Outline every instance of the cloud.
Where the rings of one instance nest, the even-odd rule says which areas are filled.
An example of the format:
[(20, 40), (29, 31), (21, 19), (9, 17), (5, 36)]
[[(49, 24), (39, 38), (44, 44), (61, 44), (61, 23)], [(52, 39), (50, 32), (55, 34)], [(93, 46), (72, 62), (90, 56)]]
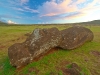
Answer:
[(37, 10), (29, 8), (28, 6), (25, 6), (21, 7), (10, 7), (13, 9), (17, 11), (24, 12), (37, 13), (39, 13)]
[[(48, 17), (49, 20), (51, 16), (53, 20), (54, 19), (60, 19), (58, 18), (65, 19), (69, 19), (78, 18), (86, 16), (88, 16), (88, 15), (97, 11), (100, 11), (100, 1), (98, 0), (77, 0), (76, 2), (73, 0), (61, 0), (63, 1), (59, 3), (55, 2), (58, 0), (54, 0), (50, 1), (46, 1), (43, 5), (38, 8), (38, 11), (41, 12), (39, 15), (41, 18), (46, 17)], [(81, 4), (84, 3), (84, 7), (80, 9), (79, 7), (78, 9), (78, 4)], [(67, 14), (69, 15), (67, 16), (60, 17), (58, 16), (63, 14)], [(77, 14), (69, 14), (70, 13), (74, 13), (77, 12)], [(96, 5), (97, 4), (99, 5)]]
[(9, 10), (10, 8), (14, 10), (20, 12), (18, 11), (22, 12), (26, 12), (35, 13), (39, 13), (38, 10), (36, 10), (28, 7), (30, 6), (28, 5), (29, 3), (28, 4), (29, 0), (9, 0), (7, 4), (9, 4), (9, 8), (8, 6)]
[(5, 14), (1, 14), (3, 15), (0, 15), (0, 18), (4, 18), (11, 19), (11, 18), (16, 19), (21, 19), (23, 17), (12, 15), (8, 14), (10, 15)]
[[(15, 13), (15, 11), (18, 12), (23, 13), (21, 12), (25, 13), (23, 12), (36, 13), (40, 13), (36, 10), (28, 7), (28, 4), (29, 0), (9, 0), (7, 1), (1, 1), (0, 4), (1, 7), (1, 4), (3, 8), (4, 7), (8, 9), (13, 10)], [(5, 7), (5, 5), (6, 5), (6, 6)]]
[(8, 20), (8, 24), (17, 24), (17, 23), (10, 20)]
[(28, 3), (30, 1), (28, 0), (11, 0), (7, 1), (7, 2), (14, 5), (20, 5), (21, 6)]
[(0, 14), (0, 21), (10, 24), (17, 24), (17, 23), (10, 20), (9, 19), (8, 21), (4, 19), (7, 18), (11, 18), (9, 16), (5, 15), (1, 16)]
[(81, 17), (85, 17), (83, 16), (87, 15), (81, 12), (75, 12), (77, 13), (73, 13), (69, 15), (62, 17), (62, 19), (67, 20), (76, 19)]
[(30, 1), (28, 0), (20, 0), (21, 5), (22, 4), (25, 4)]
[(77, 0), (76, 3), (78, 4), (86, 2), (88, 0)]
[(83, 19), (83, 22), (85, 20), (86, 21), (98, 19), (100, 19), (100, 14), (99, 16), (100, 10), (100, 1), (98, 0), (90, 0), (89, 4), (87, 1), (88, 0), (80, 0), (76, 2), (76, 5), (81, 3), (85, 3), (86, 5), (82, 8), (76, 11), (79, 13), (69, 15), (69, 16), (62, 17), (62, 19), (70, 20), (75, 19)]
[[(100, 11), (100, 1), (98, 0), (93, 0), (93, 1), (87, 4), (84, 8), (79, 10), (79, 12), (83, 13), (87, 15), (88, 15), (95, 12), (96, 10), (97, 12)], [(98, 4), (98, 5), (97, 6), (97, 4)], [(96, 14), (95, 13), (95, 15), (96, 15)], [(92, 16), (92, 15), (91, 14), (91, 16)]]
[(40, 13), (38, 11), (30, 8), (26, 6), (24, 6), (24, 10), (27, 12), (36, 13)]
[(64, 0), (60, 3), (56, 3), (56, 1), (54, 0), (50, 1), (51, 2), (47, 1), (43, 4), (43, 5), (38, 8), (38, 11), (42, 13), (38, 14), (41, 16), (39, 17), (52, 16), (59, 15), (65, 13), (73, 12), (77, 10), (77, 6), (75, 5), (68, 5), (73, 1), (71, 0)]
[(24, 9), (15, 7), (11, 7), (15, 10), (20, 11), (26, 11)]

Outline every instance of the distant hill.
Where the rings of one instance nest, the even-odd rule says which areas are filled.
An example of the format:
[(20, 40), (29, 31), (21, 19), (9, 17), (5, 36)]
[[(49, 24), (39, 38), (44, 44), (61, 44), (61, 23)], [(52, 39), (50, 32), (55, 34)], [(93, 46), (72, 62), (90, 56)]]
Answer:
[(88, 22), (91, 24), (100, 24), (100, 20), (95, 20), (93, 21)]
[(100, 25), (100, 20), (92, 20), (94, 21), (83, 22), (75, 23), (71, 23), (74, 24), (80, 24), (84, 25), (88, 24), (95, 25)]
[(100, 24), (100, 20), (95, 20), (87, 22), (81, 22), (84, 24)]
[[(73, 25), (78, 25), (76, 24), (85, 25), (90, 25), (88, 24), (93, 25), (100, 25), (100, 20), (95, 20), (86, 22), (72, 23), (64, 23), (66, 24), (70, 25), (68, 24)], [(7, 23), (0, 21), (0, 25), (9, 25)], [(40, 25), (60, 25), (58, 24), (37, 24)], [(31, 25), (29, 24), (16, 24), (19, 25)], [(12, 25), (16, 25), (14, 24), (9, 24)], [(35, 24), (30, 24), (33, 25), (37, 25)]]
[(7, 25), (7, 23), (0, 21), (0, 25)]

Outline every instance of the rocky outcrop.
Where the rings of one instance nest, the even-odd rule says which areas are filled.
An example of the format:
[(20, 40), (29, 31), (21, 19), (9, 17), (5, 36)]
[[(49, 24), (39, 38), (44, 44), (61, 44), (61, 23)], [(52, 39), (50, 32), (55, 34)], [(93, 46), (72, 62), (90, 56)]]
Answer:
[(77, 48), (82, 45), (86, 42), (88, 41), (92, 41), (94, 36), (93, 35), (92, 31), (84, 27), (80, 27), (76, 26), (77, 27), (71, 27), (67, 29), (61, 31), (61, 36), (62, 34), (63, 39), (60, 45), (59, 46), (64, 49), (70, 49), (68, 50)]
[(60, 47), (64, 49), (73, 49), (78, 47), (88, 41), (92, 41), (93, 39), (93, 34), (89, 29), (82, 27), (73, 27), (60, 31), (56, 28), (42, 29), (35, 29), (29, 36), (26, 40), (25, 42), (21, 43), (17, 43), (13, 45), (8, 48), (8, 54), (10, 61), (11, 65), (16, 67), (18, 68), (22, 66), (26, 65), (31, 62), (36, 58), (40, 56), (41, 55), (45, 54), (47, 52), (51, 49), (56, 47)]
[(25, 42), (21, 43), (19, 43), (15, 44), (8, 48), (8, 55), (10, 59), (10, 63), (14, 66), (16, 66), (18, 68), (27, 64), (31, 62), (32, 62), (32, 60), (40, 55), (45, 53), (51, 49), (57, 47), (60, 43), (62, 40), (62, 36), (60, 35), (60, 31), (56, 28), (51, 28), (49, 29), (35, 29), (31, 35), (27, 38)]

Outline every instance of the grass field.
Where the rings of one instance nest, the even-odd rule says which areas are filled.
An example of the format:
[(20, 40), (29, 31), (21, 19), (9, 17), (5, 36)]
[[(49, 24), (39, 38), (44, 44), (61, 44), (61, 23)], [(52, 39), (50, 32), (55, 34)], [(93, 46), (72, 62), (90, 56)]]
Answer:
[[(63, 75), (62, 69), (60, 68), (64, 65), (67, 69), (68, 63), (73, 63), (73, 62), (78, 64), (82, 69), (82, 72), (86, 74), (87, 75), (100, 75), (100, 26), (85, 26), (88, 28), (93, 31), (94, 35), (94, 40), (92, 42), (88, 42), (86, 43), (82, 46), (76, 49), (72, 50), (68, 51), (70, 50), (62, 50), (60, 49), (43, 57), (43, 58), (37, 61), (30, 64), (19, 70), (16, 70), (16, 68), (12, 67), (9, 62), (9, 57), (8, 59), (7, 51), (10, 46), (15, 43), (23, 42), (28, 37), (24, 35), (27, 33), (31, 33), (35, 28), (47, 28), (56, 27), (60, 30), (70, 27), (70, 26), (63, 25), (59, 25), (55, 26), (54, 25), (44, 26), (39, 26), (36, 25), (32, 26), (0, 26), (0, 75), (50, 75), (52, 72), (56, 74), (54, 75), (60, 74), (58, 75)], [(81, 75), (83, 75), (82, 73)]]

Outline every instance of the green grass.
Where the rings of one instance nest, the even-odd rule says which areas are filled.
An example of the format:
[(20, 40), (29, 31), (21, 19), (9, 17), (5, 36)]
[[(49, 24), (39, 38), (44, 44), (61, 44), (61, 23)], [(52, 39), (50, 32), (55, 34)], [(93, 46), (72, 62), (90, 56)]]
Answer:
[[(91, 55), (91, 51), (99, 51), (100, 53), (100, 27), (98, 26), (93, 26), (91, 27), (87, 26), (87, 28), (91, 29), (93, 31), (94, 35), (95, 36), (93, 41), (92, 42), (88, 42), (83, 45), (80, 47), (76, 49), (72, 50), (62, 50), (60, 49), (51, 54), (49, 54), (38, 61), (36, 62), (31, 63), (26, 66), (22, 69), (18, 71), (17, 72), (16, 68), (12, 67), (10, 64), (9, 59), (7, 53), (7, 51), (9, 47), (10, 46), (15, 43), (26, 41), (24, 40), (27, 38), (24, 34), (32, 32), (35, 28), (47, 28), (56, 27), (60, 30), (70, 27), (70, 26), (61, 25), (53, 26), (55, 25), (47, 26), (38, 26), (34, 25), (36, 26), (0, 26), (0, 75), (15, 75), (13, 74), (19, 75), (23, 74), (24, 75), (50, 75), (51, 71), (52, 72), (56, 74), (63, 75), (63, 74), (62, 70), (58, 70), (58, 67), (62, 67), (63, 63), (62, 65), (60, 64), (64, 61), (67, 61), (71, 63), (75, 62), (76, 63), (82, 68), (82, 73), (85, 73), (87, 75), (100, 75), (100, 65), (99, 67), (100, 63), (98, 61), (98, 57), (97, 57), (92, 54)], [(34, 69), (31, 73), (29, 70), (31, 68), (35, 68), (35, 72)], [(66, 63), (65, 67), (67, 65)], [(20, 38), (19, 40), (17, 39)]]

